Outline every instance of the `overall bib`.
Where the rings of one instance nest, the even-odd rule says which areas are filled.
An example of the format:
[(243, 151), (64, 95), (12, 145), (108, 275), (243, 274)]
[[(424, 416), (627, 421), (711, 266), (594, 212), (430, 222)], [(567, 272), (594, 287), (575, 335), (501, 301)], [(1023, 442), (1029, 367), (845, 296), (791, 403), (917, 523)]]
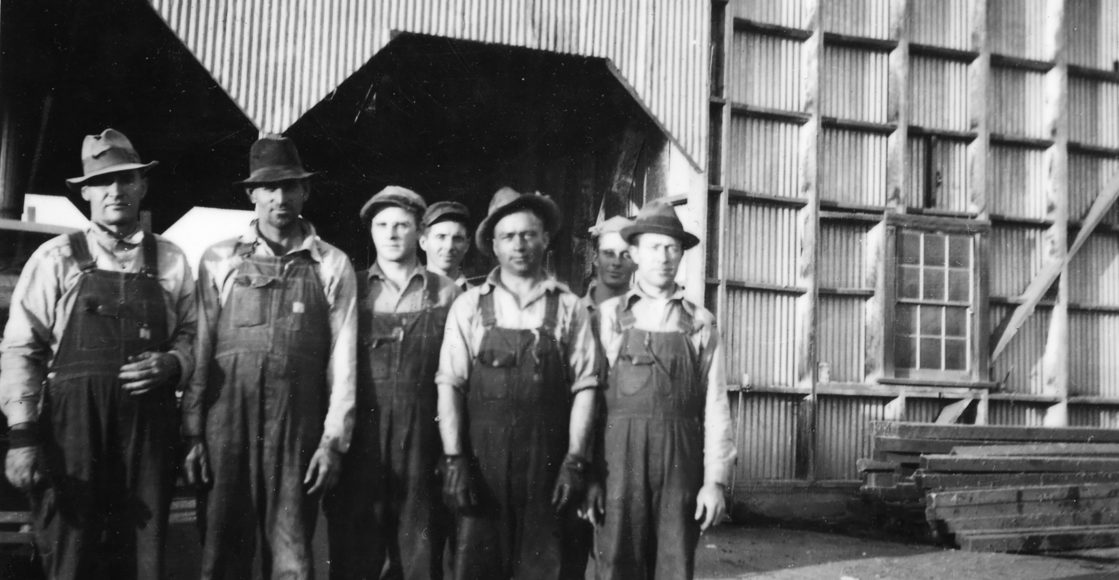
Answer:
[(543, 580), (584, 577), (587, 541), (579, 542), (579, 522), (572, 508), (557, 516), (551, 505), (553, 488), (567, 450), (571, 399), (568, 375), (562, 348), (556, 339), (559, 297), (554, 291), (547, 294), (544, 321), (539, 329), (512, 329), (496, 327), (493, 292), (482, 294), (479, 306), (485, 332), (472, 369), (467, 401), (471, 450), (477, 458), (480, 481), (480, 508), (459, 518), (455, 574), (457, 580)]
[(117, 374), (129, 357), (146, 351), (164, 350), (169, 335), (164, 293), (158, 279), (156, 238), (146, 234), (142, 241), (143, 267), (140, 273), (122, 273), (98, 269), (82, 232), (69, 235), (72, 257), (80, 266), (75, 304), (54, 358), (48, 382), (44, 389), (40, 425), (49, 486), (31, 494), (37, 545), (49, 579), (101, 578), (162, 579), (167, 520), (177, 456), (178, 424), (173, 387), (161, 384), (145, 394), (133, 396), (122, 390)]
[(279, 257), (253, 255), (251, 244), (239, 244), (235, 251), (242, 260), (233, 274), (233, 289), (220, 313), (213, 361), (204, 403), (206, 410), (205, 436), (214, 482), (205, 498), (202, 578), (250, 579), (258, 532), (262, 534), (262, 566), (265, 578), (303, 579), (312, 577), (312, 538), (319, 498), (307, 495), (303, 479), (321, 438), (328, 397), (326, 377), (331, 344), (329, 308), (315, 262), (306, 250)]
[(441, 501), (439, 482), (434, 472), (443, 451), (437, 423), (437, 392), (434, 380), (449, 306), (438, 306), (439, 281), (436, 275), (427, 272), (421, 310), (404, 313), (374, 312), (373, 306), (377, 296), (371, 291), (368, 274), (359, 276), (359, 315), (358, 387), (353, 440), (344, 460), (341, 479), (326, 501), (330, 542), (331, 577), (335, 579), (380, 579), (387, 558), (389, 565), (384, 577), (414, 579), (443, 578), (443, 550), (452, 517)]
[(621, 350), (609, 376), (605, 438), (605, 459), (607, 464), (605, 521), (596, 538), (598, 579), (681, 579), (694, 577), (694, 556), (699, 534), (699, 522), (695, 522), (696, 497), (703, 479), (705, 388), (698, 375), (697, 354), (689, 336), (693, 330), (693, 318), (681, 311), (678, 331), (654, 332), (635, 329), (633, 312), (619, 304), (618, 323), (623, 336)]

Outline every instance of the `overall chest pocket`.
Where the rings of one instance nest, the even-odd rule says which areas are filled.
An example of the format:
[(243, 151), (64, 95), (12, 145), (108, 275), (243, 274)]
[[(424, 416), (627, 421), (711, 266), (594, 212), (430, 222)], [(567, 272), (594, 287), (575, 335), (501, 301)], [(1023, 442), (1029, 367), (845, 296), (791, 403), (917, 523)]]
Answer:
[(478, 354), (474, 374), (477, 378), (471, 386), (478, 396), (485, 400), (492, 400), (508, 398), (515, 379), (515, 371), (518, 366), (517, 352), (499, 349), (483, 349)]
[(375, 380), (383, 380), (389, 378), (393, 373), (394, 361), (397, 349), (395, 346), (399, 341), (396, 335), (366, 335), (359, 338), (359, 345), (362, 350), (362, 356), (366, 358), (371, 378)]
[(122, 338), (119, 331), (121, 327), (120, 316), (122, 305), (114, 301), (101, 299), (87, 296), (81, 299), (74, 309), (78, 322), (73, 330), (78, 336), (79, 347), (84, 350), (106, 350), (120, 347)]
[(234, 278), (234, 286), (227, 307), (230, 311), (232, 324), (237, 327), (255, 327), (266, 323), (268, 314), (272, 289), (279, 281), (275, 278), (270, 276), (254, 275), (242, 275)]
[(656, 364), (655, 358), (640, 344), (627, 343), (618, 357), (624, 364), (618, 366), (618, 372), (616, 378), (619, 393), (625, 396), (635, 395), (646, 388), (655, 380)]

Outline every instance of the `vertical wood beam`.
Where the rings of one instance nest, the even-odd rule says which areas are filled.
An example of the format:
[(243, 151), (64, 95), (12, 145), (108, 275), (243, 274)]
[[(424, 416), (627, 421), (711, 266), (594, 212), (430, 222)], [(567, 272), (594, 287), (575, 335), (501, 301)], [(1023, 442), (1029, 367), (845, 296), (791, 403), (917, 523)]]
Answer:
[[(1068, 63), (1065, 32), (1068, 15), (1066, 0), (1049, 0), (1046, 5), (1044, 41), (1049, 49), (1047, 53), (1054, 65), (1044, 78), (1045, 102), (1044, 114), (1048, 133), (1054, 144), (1045, 151), (1047, 216), (1053, 222), (1044, 235), (1045, 263), (1064, 260), (1068, 247), (1068, 153), (1069, 131), (1068, 106)], [(1057, 282), (1057, 299), (1052, 311), (1042, 366), (1045, 393), (1058, 396), (1059, 402), (1048, 409), (1044, 420), (1045, 426), (1064, 426), (1068, 424), (1067, 410), (1069, 369), (1068, 364), (1068, 312), (1069, 292), (1068, 269), (1066, 264)]]
[(896, 124), (897, 128), (889, 136), (887, 142), (887, 181), (886, 206), (900, 213), (905, 213), (907, 203), (906, 194), (909, 188), (908, 179), (908, 134), (910, 111), (908, 90), (910, 37), (908, 28), (908, 0), (890, 0), (890, 37), (898, 42), (897, 47), (889, 54), (889, 66), (887, 120)]
[[(988, 183), (988, 164), (991, 132), (990, 125), (991, 109), (988, 105), (991, 98), (991, 51), (987, 23), (988, 0), (971, 0), (969, 8), (969, 34), (971, 47), (979, 56), (968, 66), (968, 105), (969, 127), (977, 136), (967, 147), (966, 154), (968, 172), (968, 210), (976, 213), (979, 219), (986, 220), (990, 215)], [(989, 310), (986, 306), (989, 293), (989, 243), (981, 238), (976, 245), (976, 274), (978, 278), (978, 299), (982, 304), (974, 310), (979, 319), (976, 325), (976, 335), (979, 339), (973, 350), (973, 360), (977, 361), (978, 379), (985, 380), (990, 378), (987, 338), (990, 332)], [(975, 424), (988, 424), (989, 401), (985, 393), (976, 406)]]
[(816, 479), (817, 371), (817, 327), (818, 297), (817, 256), (818, 252), (820, 156), (822, 139), (821, 120), (821, 67), (824, 45), (821, 17), (821, 3), (825, 0), (813, 0), (806, 5), (808, 27), (812, 34), (804, 43), (802, 50), (802, 84), (804, 95), (805, 110), (810, 119), (801, 127), (799, 135), (798, 164), (800, 175), (800, 196), (806, 200), (806, 205), (799, 213), (799, 239), (796, 269), (796, 284), (806, 291), (796, 299), (795, 368), (796, 387), (806, 394), (798, 413), (798, 421), (795, 472), (797, 478), (812, 480)]

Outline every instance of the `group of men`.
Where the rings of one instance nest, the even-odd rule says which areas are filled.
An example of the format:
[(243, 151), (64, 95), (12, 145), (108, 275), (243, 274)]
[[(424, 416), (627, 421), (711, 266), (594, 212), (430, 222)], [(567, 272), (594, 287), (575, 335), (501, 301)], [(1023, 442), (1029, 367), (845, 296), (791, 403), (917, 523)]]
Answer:
[(367, 271), (355, 273), (346, 254), (321, 239), (300, 213), (310, 196), (312, 173), (305, 170), (292, 140), (265, 135), (251, 147), (248, 178), (240, 182), (257, 214), (244, 233), (210, 247), (198, 264), (197, 284), (180, 249), (140, 227), (139, 210), (154, 162), (143, 163), (126, 136), (110, 128), (82, 142), (83, 175), (66, 181), (90, 203), (91, 227), (44, 243), (30, 258), (15, 290), (0, 352), (0, 405), (10, 426), (5, 475), (31, 498), (38, 549), (48, 578), (162, 578), (169, 503), (177, 471), (198, 488), (203, 578), (251, 578), (256, 551), (265, 578), (313, 578), (311, 541), (320, 503), (326, 514), (331, 578), (582, 579), (592, 556), (598, 578), (691, 578), (699, 533), (722, 518), (729, 464), (734, 458), (721, 348), (711, 313), (686, 299), (674, 280), (685, 251), (698, 243), (667, 204), (649, 203), (634, 221), (614, 217), (595, 228), (596, 276), (582, 299), (544, 270), (546, 250), (562, 224), (560, 208), (547, 196), (503, 188), (495, 193), (472, 241), (499, 265), (474, 287), (462, 275), (462, 261), (471, 245), (469, 211), (456, 201), (430, 204), (412, 190), (390, 185), (371, 197), (359, 211), (377, 253)]

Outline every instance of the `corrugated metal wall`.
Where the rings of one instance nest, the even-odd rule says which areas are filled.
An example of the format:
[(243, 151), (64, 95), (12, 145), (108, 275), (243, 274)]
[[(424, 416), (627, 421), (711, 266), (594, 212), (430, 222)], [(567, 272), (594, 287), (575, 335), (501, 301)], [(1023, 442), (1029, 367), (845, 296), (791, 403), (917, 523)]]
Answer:
[(962, 50), (970, 48), (970, 6), (968, 0), (920, 0), (909, 3), (909, 23), (911, 40), (915, 43), (938, 46)]
[(1016, 0), (1011, 2), (995, 0), (987, 2), (987, 30), (992, 52), (1005, 55), (1036, 60), (1047, 60), (1053, 51), (1052, 43), (1045, 41), (1045, 24), (1048, 13), (1048, 0)]
[(786, 294), (738, 288), (728, 288), (725, 318), (736, 322), (721, 327), (727, 352), (735, 354), (727, 357), (727, 374), (729, 382), (770, 387), (788, 387), (794, 384), (795, 317), (793, 297)]
[(742, 56), (731, 61), (732, 69), (728, 86), (728, 97), (735, 101), (761, 107), (791, 111), (800, 111), (803, 107), (803, 95), (801, 83), (801, 41), (757, 33), (740, 33), (733, 36), (733, 54)]
[(1068, 4), (1072, 24), (1067, 30), (1069, 45), (1069, 62), (1077, 65), (1105, 70), (1112, 69), (1119, 60), (1119, 26), (1115, 26), (1119, 19), (1119, 4), (1111, 0), (1077, 0)]
[(282, 132), (383, 48), (395, 32), (408, 32), (610, 59), (652, 114), (700, 167), (707, 165), (707, 101), (710, 19), (707, 0), (509, 0), (446, 0), (413, 2), (406, 0), (151, 0), (155, 9), (245, 113), (263, 131)]
[(1045, 193), (1046, 166), (1044, 162), (1044, 151), (1039, 149), (995, 144), (989, 150), (987, 180), (987, 188), (990, 212), (996, 215), (1021, 218), (1041, 219), (1045, 217), (1047, 204)]
[(821, 173), (821, 200), (867, 206), (884, 206), (886, 193), (886, 172), (887, 136), (875, 133), (859, 132), (839, 129), (825, 128), (823, 139), (823, 155)]
[(881, 123), (886, 121), (887, 102), (886, 98), (888, 81), (887, 70), (888, 58), (886, 54), (844, 47), (829, 47), (825, 48), (823, 66), (822, 111), (825, 116), (833, 116), (838, 118)]
[(754, 193), (785, 197), (797, 197), (800, 193), (800, 176), (796, 153), (799, 147), (800, 124), (759, 118), (735, 116), (731, 121), (728, 151), (727, 184), (731, 188)]
[[(1006, 353), (996, 360), (992, 369), (992, 379), (1003, 383), (1004, 390), (1008, 392), (1033, 395), (1044, 394), (1044, 380), (1042, 361), (1050, 320), (1049, 309), (1039, 308), (1025, 323), (1007, 349)], [(990, 307), (990, 318), (992, 327), (1010, 315), (1012, 308), (1008, 305), (997, 304)], [(993, 424), (999, 424), (992, 419)]]
[(909, 89), (910, 99), (910, 122), (918, 126), (959, 131), (965, 131), (969, 129), (968, 104), (968, 64), (963, 62), (915, 56), (910, 59)]
[(1082, 143), (1119, 149), (1119, 117), (1115, 113), (1119, 108), (1119, 83), (1074, 77), (1069, 82), (1070, 139)]
[(819, 402), (818, 429), (822, 436), (818, 437), (818, 476), (822, 479), (841, 479), (848, 480), (857, 478), (856, 462), (860, 457), (871, 457), (873, 433), (870, 426), (872, 421), (885, 419), (885, 406), (888, 401), (880, 398), (862, 397), (837, 397), (821, 396)]
[(1010, 135), (1037, 138), (1047, 138), (1043, 109), (1045, 95), (1044, 88), (1044, 74), (1036, 71), (1008, 68), (994, 67), (991, 74), (991, 82), (992, 102), (998, 103), (998, 107), (992, 107), (990, 118), (992, 132)]
[(1119, 316), (1119, 312), (1102, 313), (1072, 312), (1070, 316), (1069, 332), (1070, 340), (1070, 373), (1069, 384), (1070, 394), (1096, 397), (1119, 398)]

